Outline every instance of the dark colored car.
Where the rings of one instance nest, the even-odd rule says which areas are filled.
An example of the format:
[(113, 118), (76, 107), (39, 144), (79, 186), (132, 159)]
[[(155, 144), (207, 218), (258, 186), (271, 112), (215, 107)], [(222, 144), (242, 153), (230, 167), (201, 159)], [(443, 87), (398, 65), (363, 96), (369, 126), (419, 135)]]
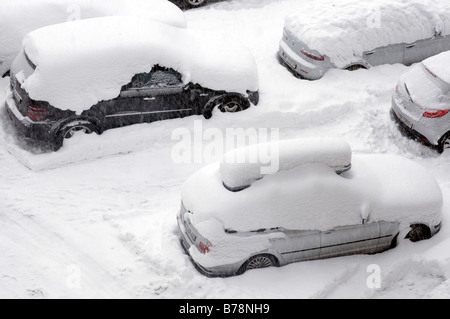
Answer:
[(183, 83), (181, 74), (170, 67), (163, 67), (157, 64), (148, 72), (136, 74), (128, 84), (123, 86), (119, 95), (115, 98), (101, 101), (86, 110), (79, 112), (57, 108), (45, 101), (33, 100), (21, 84), (33, 74), (39, 70), (23, 49), (14, 62), (11, 71), (11, 79), (10, 92), (7, 93), (6, 108), (10, 118), (26, 138), (31, 139), (38, 144), (49, 145), (56, 151), (63, 145), (64, 139), (71, 138), (76, 132), (95, 133), (100, 134), (106, 130), (140, 123), (157, 121), (184, 117), (192, 115), (202, 115), (208, 119), (212, 117), (213, 110), (216, 108), (223, 112), (236, 112), (244, 110), (259, 102), (259, 91), (249, 91), (245, 94), (209, 89), (194, 83)]

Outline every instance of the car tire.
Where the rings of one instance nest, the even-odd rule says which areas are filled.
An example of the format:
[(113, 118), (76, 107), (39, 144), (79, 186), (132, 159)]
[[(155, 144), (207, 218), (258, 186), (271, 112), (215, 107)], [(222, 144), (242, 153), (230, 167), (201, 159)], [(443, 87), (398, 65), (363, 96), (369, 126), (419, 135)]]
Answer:
[(99, 130), (97, 128), (95, 124), (90, 121), (86, 120), (77, 120), (65, 124), (60, 128), (57, 134), (56, 142), (56, 146), (55, 150), (57, 150), (63, 146), (64, 140), (72, 138), (75, 133), (79, 132), (83, 132), (86, 134), (90, 134), (95, 133), (99, 134)]
[(4, 75), (3, 73), (2, 78), (5, 78), (10, 76), (10, 70), (8, 70)]
[(357, 64), (349, 66), (345, 69), (349, 71), (354, 71), (362, 69), (368, 69), (364, 66), (359, 64)]
[(252, 257), (243, 264), (240, 268), (237, 273), (237, 275), (241, 275), (247, 271), (247, 270), (258, 269), (266, 268), (271, 267), (278, 266), (278, 263), (275, 257), (269, 254), (263, 254), (261, 255), (257, 255)]
[(214, 98), (208, 102), (203, 111), (203, 116), (207, 119), (211, 119), (213, 115), (213, 111), (216, 109), (220, 110), (223, 113), (234, 113), (242, 111), (248, 109), (250, 106), (250, 101), (243, 96), (239, 94), (228, 94), (220, 96)]
[(437, 147), (437, 151), (442, 154), (446, 149), (450, 149), (450, 131), (443, 136), (439, 142), (438, 146)]
[(411, 225), (411, 231), (407, 234), (405, 238), (410, 240), (412, 242), (416, 242), (424, 240), (427, 240), (431, 238), (431, 231), (429, 227), (425, 225), (421, 224), (417, 224), (415, 225)]
[(203, 6), (207, 4), (208, 0), (184, 0), (184, 3), (187, 8), (197, 8)]
[(390, 247), (390, 249), (393, 249), (397, 247), (398, 243), (398, 238), (399, 234), (397, 234), (392, 241)]

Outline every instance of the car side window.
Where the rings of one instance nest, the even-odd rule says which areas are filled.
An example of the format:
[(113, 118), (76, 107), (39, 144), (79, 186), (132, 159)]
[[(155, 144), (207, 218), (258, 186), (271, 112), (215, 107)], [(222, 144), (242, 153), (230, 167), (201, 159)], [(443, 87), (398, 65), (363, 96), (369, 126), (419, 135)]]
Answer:
[(150, 72), (138, 74), (133, 77), (131, 83), (123, 87), (121, 96), (142, 96), (150, 94), (155, 95), (176, 93), (175, 91), (182, 90), (182, 78), (181, 74), (172, 69), (155, 66)]

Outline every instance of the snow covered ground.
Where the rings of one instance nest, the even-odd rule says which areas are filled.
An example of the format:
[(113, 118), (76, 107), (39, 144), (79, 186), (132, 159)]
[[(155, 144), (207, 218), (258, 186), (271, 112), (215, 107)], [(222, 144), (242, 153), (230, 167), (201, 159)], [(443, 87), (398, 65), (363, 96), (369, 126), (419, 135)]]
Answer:
[[(204, 164), (176, 164), (171, 158), (172, 149), (177, 142), (170, 139), (174, 130), (184, 127), (194, 132), (194, 122), (202, 117), (192, 117), (108, 131), (101, 136), (77, 136), (55, 154), (41, 154), (26, 148), (13, 135), (3, 107), (3, 88), (8, 85), (8, 79), (0, 80), (0, 281), (0, 297), (31, 298), (317, 298), (450, 298), (450, 152), (439, 155), (430, 149), (402, 136), (390, 119), (390, 100), (400, 75), (410, 69), (402, 65), (387, 65), (365, 70), (353, 71), (331, 70), (320, 81), (310, 82), (297, 79), (277, 62), (276, 55), (285, 17), (296, 0), (230, 0), (186, 12), (190, 28), (224, 31), (246, 43), (255, 56), (260, 75), (261, 104), (239, 114), (216, 114), (211, 121), (203, 121), (203, 128), (280, 128), (280, 137), (341, 137), (347, 140), (355, 152), (399, 154), (427, 167), (440, 183), (444, 196), (444, 218), (442, 231), (430, 240), (418, 243), (401, 240), (397, 248), (382, 254), (370, 256), (355, 256), (293, 264), (285, 267), (250, 271), (242, 276), (225, 279), (210, 279), (199, 274), (181, 249), (177, 236), (176, 215), (180, 205), (180, 189), (185, 180)], [(374, 287), (373, 275), (381, 274), (380, 288)]]

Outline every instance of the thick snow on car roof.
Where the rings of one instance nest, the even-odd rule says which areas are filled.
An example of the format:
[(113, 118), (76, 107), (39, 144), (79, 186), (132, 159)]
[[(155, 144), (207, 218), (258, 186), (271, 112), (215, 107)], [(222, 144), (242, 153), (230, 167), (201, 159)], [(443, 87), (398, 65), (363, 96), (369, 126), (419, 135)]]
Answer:
[(25, 35), (34, 30), (42, 27), (74, 20), (116, 15), (142, 17), (179, 27), (186, 27), (186, 19), (184, 14), (177, 6), (170, 2), (165, 0), (2, 0), (0, 3), (0, 63), (0, 74), (3, 74), (10, 66), (15, 57), (20, 51), (23, 39)]
[(329, 230), (339, 226), (358, 225), (364, 221), (371, 222), (380, 221), (399, 222), (403, 237), (409, 230), (412, 223), (427, 223), (431, 226), (437, 225), (442, 219), (441, 213), (443, 202), (441, 189), (435, 179), (421, 166), (409, 160), (397, 156), (381, 154), (382, 155), (354, 155), (352, 161), (352, 169), (339, 175), (329, 166), (321, 164), (308, 164), (267, 176), (241, 192), (231, 192), (223, 186), (219, 163), (209, 165), (199, 171), (187, 180), (182, 189), (182, 199), (185, 206), (192, 214), (189, 219), (202, 232), (202, 236), (211, 240), (214, 236), (209, 227), (212, 221), (219, 221), (224, 229), (247, 232), (278, 227), (295, 230)]
[(108, 17), (71, 22), (39, 29), (27, 35), (23, 42), (24, 49), (28, 57), (37, 67), (35, 72), (24, 81), (23, 86), (33, 100), (43, 100), (63, 110), (69, 109), (81, 113), (100, 101), (116, 98), (120, 93), (122, 87), (131, 82), (132, 77), (137, 74), (150, 71), (154, 65), (172, 68), (182, 74), (184, 83), (192, 82), (214, 90), (223, 90), (245, 94), (247, 90), (258, 90), (258, 77), (255, 61), (249, 50), (237, 41), (227, 38), (224, 34), (178, 28), (142, 19), (127, 17)]
[(398, 0), (356, 0), (352, 2), (328, 1), (318, 0), (316, 1), (309, 1), (307, 6), (302, 2), (286, 18), (285, 26), (300, 40), (304, 42), (309, 48), (329, 57), (337, 67), (342, 68), (352, 63), (359, 62), (364, 52), (393, 44), (412, 43), (418, 40), (432, 38), (437, 33), (444, 35), (450, 35), (450, 2), (446, 0), (422, 1)]
[(423, 65), (439, 78), (445, 82), (450, 85), (450, 51), (448, 51), (429, 58), (423, 61)]
[(351, 165), (352, 152), (350, 145), (341, 139), (329, 138), (319, 138), (315, 139), (294, 139), (254, 145), (237, 149), (226, 154), (221, 164), (220, 170), (224, 184), (227, 188), (233, 191), (237, 191), (252, 185), (252, 183), (263, 178), (265, 175), (272, 174), (282, 171), (290, 170), (301, 165), (318, 163), (325, 164), (339, 173), (349, 169)]

